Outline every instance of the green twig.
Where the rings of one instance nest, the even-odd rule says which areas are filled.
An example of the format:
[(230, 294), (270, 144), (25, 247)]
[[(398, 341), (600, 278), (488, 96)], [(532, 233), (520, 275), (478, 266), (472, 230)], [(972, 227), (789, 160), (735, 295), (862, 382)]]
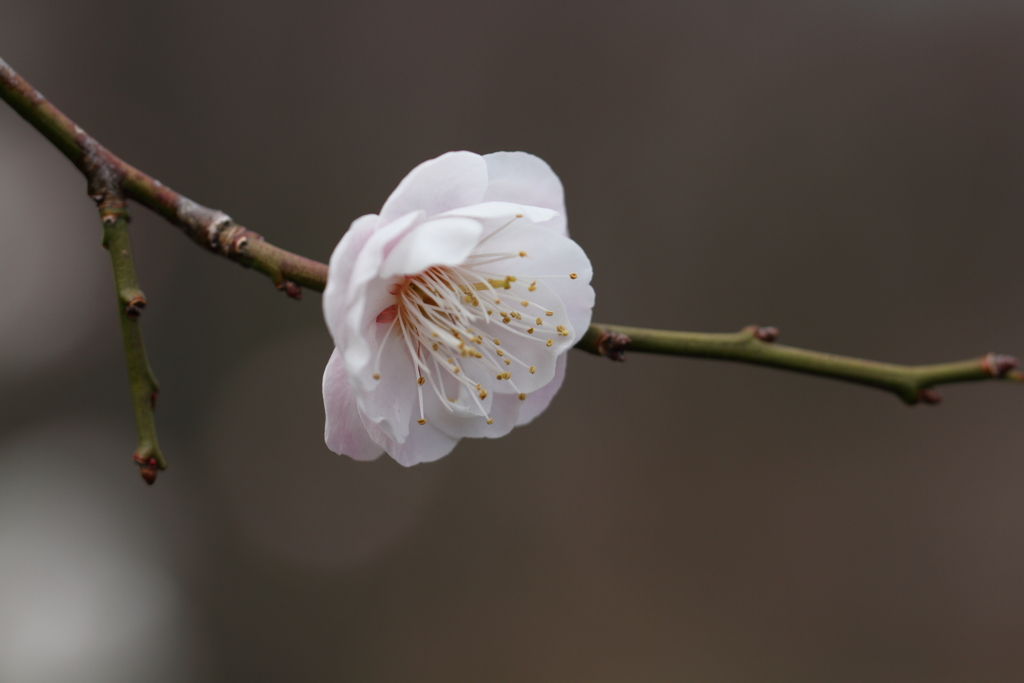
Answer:
[(154, 409), (159, 387), (149, 364), (140, 326), (139, 316), (147, 301), (137, 282), (132, 254), (128, 227), (129, 217), (123, 197), (111, 190), (97, 196), (104, 233), (103, 246), (109, 251), (113, 269), (123, 341), (138, 435), (138, 444), (133, 457), (138, 464), (143, 478), (150, 484), (154, 483), (158, 470), (166, 469), (167, 465), (158, 445), (154, 417)]
[(890, 391), (910, 405), (919, 402), (936, 403), (941, 399), (932, 388), (939, 385), (959, 382), (998, 379), (1021, 381), (1024, 377), (1015, 370), (1016, 358), (992, 353), (974, 359), (931, 365), (901, 365), (872, 361), (775, 344), (778, 331), (773, 328), (750, 326), (736, 333), (715, 334), (667, 331), (594, 323), (578, 343), (576, 348), (622, 361), (625, 350), (727, 360), (768, 366), (847, 381)]

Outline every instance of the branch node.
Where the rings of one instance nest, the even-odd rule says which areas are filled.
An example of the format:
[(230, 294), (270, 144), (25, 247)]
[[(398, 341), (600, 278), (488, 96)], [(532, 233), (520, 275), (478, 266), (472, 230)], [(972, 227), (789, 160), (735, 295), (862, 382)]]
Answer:
[(925, 404), (935, 405), (942, 402), (942, 397), (934, 388), (926, 388), (918, 391), (918, 399)]
[(290, 280), (283, 280), (281, 284), (278, 285), (278, 288), (283, 290), (287, 296), (296, 300), (301, 300), (302, 296), (302, 290), (296, 283)]
[(780, 333), (777, 327), (767, 326), (765, 327), (758, 327), (754, 333), (755, 337), (760, 340), (769, 343), (776, 341)]
[(135, 319), (139, 318), (147, 303), (145, 297), (140, 293), (129, 300), (125, 306), (125, 314), (130, 318)]
[(631, 340), (627, 335), (617, 332), (609, 330), (603, 330), (596, 343), (596, 347), (599, 355), (602, 355), (614, 361), (625, 361), (625, 351)]
[(983, 359), (982, 363), (986, 371), (991, 376), (997, 378), (1003, 378), (1012, 370), (1018, 367), (1018, 360), (1014, 357), (1008, 355), (989, 353)]

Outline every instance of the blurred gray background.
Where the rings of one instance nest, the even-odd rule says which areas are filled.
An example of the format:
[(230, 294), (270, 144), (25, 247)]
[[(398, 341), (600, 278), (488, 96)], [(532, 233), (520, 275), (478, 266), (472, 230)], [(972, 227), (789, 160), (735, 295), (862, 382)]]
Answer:
[[(147, 489), (130, 460), (135, 438), (109, 265), (95, 211), (74, 168), (7, 107), (0, 107), (0, 679), (6, 682), (512, 681), (1010, 681), (1024, 678), (1024, 389), (991, 383), (947, 387), (942, 406), (909, 408), (882, 392), (767, 369), (635, 354), (621, 365), (574, 351), (562, 393), (543, 417), (500, 441), (466, 441), (440, 462), (405, 470), (386, 458), (367, 465), (336, 456), (324, 447), (320, 377), (332, 349), (315, 292), (290, 301), (259, 275), (205, 253), (142, 207), (132, 212), (140, 278), (150, 302), (143, 320), (152, 363), (163, 386), (157, 418), (170, 469)], [(375, 211), (413, 165), (449, 150), (526, 150), (547, 159), (566, 185), (570, 230), (595, 265), (596, 320), (677, 329), (730, 332), (750, 323), (777, 325), (785, 343), (897, 362), (939, 362), (995, 351), (1023, 355), (1024, 2), (792, 2), (140, 2), (4, 0), (0, 13), (0, 55), (111, 150), (196, 200), (220, 209), (285, 248), (325, 261), (353, 218)]]

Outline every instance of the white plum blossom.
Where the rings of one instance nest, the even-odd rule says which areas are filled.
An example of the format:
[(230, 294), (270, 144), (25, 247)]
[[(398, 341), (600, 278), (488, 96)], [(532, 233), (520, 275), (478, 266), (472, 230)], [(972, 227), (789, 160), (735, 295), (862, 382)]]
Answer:
[(444, 154), (412, 169), (386, 201), (379, 215), (365, 215), (354, 222), (332, 254), (323, 301), (324, 315), (336, 347), (324, 373), (325, 439), (330, 449), (358, 460), (372, 460), (385, 451), (404, 466), (436, 460), (450, 452), (461, 437), (498, 437), (538, 416), (548, 405), (564, 380), (566, 353), (589, 326), (594, 298), (591, 263), (581, 248), (568, 237), (562, 184), (542, 159), (519, 151), (480, 155), (463, 151)]

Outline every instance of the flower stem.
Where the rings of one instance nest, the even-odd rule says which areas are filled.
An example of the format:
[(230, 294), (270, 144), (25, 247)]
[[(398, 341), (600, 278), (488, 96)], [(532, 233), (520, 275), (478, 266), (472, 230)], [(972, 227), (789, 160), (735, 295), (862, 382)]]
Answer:
[(941, 400), (931, 387), (958, 382), (995, 379), (1024, 380), (1024, 375), (1015, 370), (1016, 360), (1011, 357), (991, 353), (981, 357), (960, 361), (928, 365), (898, 365), (826, 353), (773, 343), (778, 330), (751, 326), (735, 333), (700, 333), (669, 331), (594, 323), (578, 343), (576, 348), (621, 361), (626, 350), (653, 353), (727, 360), (768, 366), (847, 381), (890, 391), (910, 405), (918, 402), (935, 403)]

